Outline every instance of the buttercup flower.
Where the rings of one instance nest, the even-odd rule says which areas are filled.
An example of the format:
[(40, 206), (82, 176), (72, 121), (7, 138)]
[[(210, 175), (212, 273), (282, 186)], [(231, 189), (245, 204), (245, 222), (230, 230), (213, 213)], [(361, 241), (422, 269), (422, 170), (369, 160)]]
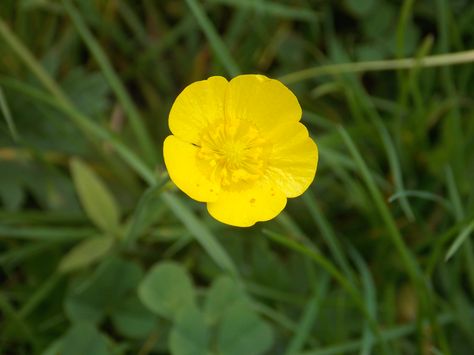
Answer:
[(318, 150), (304, 125), (300, 123), (302, 112), (297, 99), (291, 91), (280, 82), (261, 75), (240, 75), (228, 82), (225, 78), (217, 76), (193, 83), (184, 89), (173, 104), (169, 117), (169, 126), (172, 133), (164, 142), (164, 158), (171, 180), (184, 192), (197, 201), (206, 202), (209, 213), (216, 219), (227, 224), (243, 227), (274, 218), (284, 209), (287, 199), (301, 195), (314, 180), (318, 158)]

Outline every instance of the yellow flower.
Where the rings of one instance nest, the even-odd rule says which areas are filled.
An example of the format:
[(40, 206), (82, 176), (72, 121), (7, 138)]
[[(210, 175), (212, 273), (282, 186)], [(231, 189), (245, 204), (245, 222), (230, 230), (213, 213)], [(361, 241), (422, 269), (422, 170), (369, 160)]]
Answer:
[(243, 227), (274, 218), (284, 209), (287, 199), (301, 195), (314, 179), (318, 158), (317, 146), (309, 136), (306, 127), (299, 122), (302, 112), (297, 99), (291, 91), (280, 82), (261, 75), (240, 75), (228, 82), (225, 78), (216, 76), (190, 85), (184, 89), (173, 104), (169, 117), (169, 126), (172, 133), (164, 142), (164, 158), (171, 180), (190, 197), (201, 202), (207, 202), (207, 209), (214, 218), (226, 224)]

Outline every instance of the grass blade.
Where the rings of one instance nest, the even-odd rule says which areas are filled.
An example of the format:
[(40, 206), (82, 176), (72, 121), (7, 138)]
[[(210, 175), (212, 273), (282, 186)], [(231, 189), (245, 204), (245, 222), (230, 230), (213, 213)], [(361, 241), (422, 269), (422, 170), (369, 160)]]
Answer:
[(97, 139), (110, 143), (125, 162), (150, 185), (154, 184), (156, 179), (154, 172), (144, 164), (139, 157), (120, 141), (116, 138), (108, 131), (104, 129), (75, 109), (70, 103), (62, 101), (58, 98), (44, 93), (24, 83), (14, 79), (0, 77), (0, 83), (9, 88), (20, 92), (28, 96), (57, 109), (64, 113), (69, 118), (81, 129), (87, 134), (91, 135)]
[(290, 84), (323, 76), (347, 73), (361, 73), (373, 71), (384, 71), (391, 70), (410, 69), (418, 67), (424, 68), (447, 66), (470, 63), (474, 62), (474, 50), (470, 50), (461, 52), (428, 56), (419, 59), (415, 58), (407, 58), (391, 60), (359, 62), (323, 65), (312, 68), (302, 70), (287, 74), (278, 79), (287, 84)]
[(461, 246), (471, 234), (474, 230), (474, 221), (473, 221), (461, 231), (454, 241), (448, 249), (445, 256), (445, 262), (449, 261), (449, 260), (458, 250)]
[(383, 198), (372, 177), (368, 168), (356, 146), (345, 129), (341, 125), (338, 130), (358, 167), (364, 181), (387, 228), (388, 233), (404, 264), (409, 275), (416, 284), (424, 288), (425, 284), (421, 272), (417, 263), (405, 244), (396, 224), (385, 203)]
[(44, 86), (55, 96), (63, 102), (70, 102), (59, 86), (51, 77), (31, 53), (8, 27), (1, 17), (0, 20), (0, 35), (13, 50), (30, 69)]
[[(273, 241), (289, 249), (307, 256), (314, 262), (319, 265), (333, 277), (351, 297), (356, 305), (367, 320), (367, 321), (374, 333), (378, 338), (380, 335), (380, 331), (377, 324), (371, 315), (370, 311), (367, 308), (357, 288), (355, 288), (345, 276), (337, 270), (332, 263), (321, 254), (315, 252), (307, 248), (303, 245), (288, 238), (268, 230), (264, 230), (263, 233), (269, 237)], [(384, 353), (386, 353), (385, 345), (384, 347)]]
[(216, 237), (209, 230), (204, 223), (202, 223), (178, 197), (172, 193), (168, 192), (162, 192), (161, 197), (171, 210), (181, 221), (219, 267), (233, 275), (237, 275), (238, 271), (232, 260), (222, 246), (218, 242)]
[(135, 210), (133, 214), (132, 220), (127, 232), (124, 238), (123, 243), (125, 247), (130, 247), (135, 243), (138, 238), (140, 231), (140, 227), (143, 223), (144, 216), (147, 208), (152, 200), (158, 198), (162, 190), (167, 182), (169, 181), (167, 176), (165, 176), (157, 183), (146, 190), (141, 197)]
[(20, 141), (19, 140), (19, 136), (12, 116), (6, 99), (2, 88), (0, 86), (0, 109), (3, 115), (11, 135), (13, 140), (16, 142)]
[(317, 17), (316, 13), (308, 9), (292, 7), (275, 2), (248, 0), (211, 0), (210, 3), (215, 3), (228, 5), (244, 9), (249, 9), (253, 10), (257, 13), (283, 18), (295, 20), (310, 21), (315, 21)]
[(326, 295), (329, 282), (329, 278), (327, 274), (324, 274), (319, 281), (318, 288), (311, 297), (303, 311), (302, 316), (295, 333), (286, 350), (285, 355), (293, 355), (299, 353), (302, 348), (304, 347), (305, 343), (311, 332), (312, 327), (315, 321), (322, 302)]
[(204, 11), (199, 3), (195, 0), (186, 0), (187, 5), (188, 5), (196, 19), (199, 25), (208, 39), (212, 48), (216, 55), (219, 60), (228, 73), (232, 77), (236, 76), (241, 73), (239, 67), (230, 54), (229, 50), (227, 48), (217, 32), (214, 26)]
[(315, 200), (310, 189), (302, 197), (306, 205), (311, 216), (319, 228), (322, 236), (327, 243), (333, 257), (337, 262), (339, 266), (350, 280), (354, 279), (353, 278), (353, 274), (346, 257), (333, 229), (332, 229), (330, 224), (323, 214), (319, 206)]
[(131, 98), (103, 50), (86, 25), (80, 13), (73, 5), (71, 0), (63, 0), (64, 7), (75, 25), (79, 33), (96, 60), (109, 83), (122, 105), (130, 120), (131, 126), (137, 141), (142, 151), (147, 158), (146, 160), (154, 164), (157, 160), (156, 154), (156, 150), (140, 115)]

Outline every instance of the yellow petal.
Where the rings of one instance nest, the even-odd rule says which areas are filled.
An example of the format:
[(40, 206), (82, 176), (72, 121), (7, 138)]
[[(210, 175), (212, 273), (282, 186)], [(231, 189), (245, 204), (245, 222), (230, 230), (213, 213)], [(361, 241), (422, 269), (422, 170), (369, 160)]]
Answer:
[(169, 126), (172, 133), (183, 140), (187, 142), (198, 144), (202, 129), (206, 127), (216, 120), (222, 120), (224, 117), (224, 102), (228, 83), (226, 79), (217, 75), (206, 80), (195, 82), (186, 87), (177, 97), (171, 109), (169, 116)]
[(240, 227), (249, 227), (259, 221), (264, 221), (272, 219), (276, 216), (284, 209), (287, 200), (284, 194), (275, 186), (269, 182), (262, 180), (245, 189), (222, 190), (217, 201), (208, 203), (207, 208), (210, 214), (216, 219), (227, 224)]
[(225, 104), (226, 117), (239, 119), (252, 122), (262, 131), (268, 130), (277, 125), (287, 122), (296, 122), (300, 120), (302, 113), (301, 108), (294, 94), (278, 80), (270, 79), (262, 75), (242, 75), (236, 77), (229, 82)]
[(198, 148), (171, 135), (165, 138), (163, 150), (165, 164), (171, 179), (180, 189), (192, 198), (198, 201), (203, 202), (214, 201), (218, 199), (220, 187), (209, 180), (202, 172), (197, 164), (196, 157)]
[(295, 197), (301, 195), (309, 186), (313, 180), (316, 172), (318, 160), (318, 149), (315, 143), (309, 136), (306, 127), (302, 124), (300, 122), (283, 124), (274, 127), (271, 131), (267, 132), (267, 138), (273, 143), (271, 152), (268, 159), (268, 164), (266, 172), (267, 178), (277, 185), (282, 192), (288, 197)]

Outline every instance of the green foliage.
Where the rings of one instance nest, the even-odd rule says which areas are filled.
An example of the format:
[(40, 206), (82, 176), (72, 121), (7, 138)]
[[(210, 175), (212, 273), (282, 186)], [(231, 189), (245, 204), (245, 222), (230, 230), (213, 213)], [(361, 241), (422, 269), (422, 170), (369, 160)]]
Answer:
[(241, 303), (236, 303), (227, 309), (223, 317), (218, 334), (218, 349), (223, 354), (234, 355), (241, 354), (258, 355), (263, 353), (271, 347), (273, 340), (272, 329), (245, 305)]
[(141, 301), (152, 311), (158, 315), (172, 319), (176, 317), (179, 311), (182, 307), (186, 307), (195, 303), (195, 292), (189, 276), (181, 265), (169, 262), (156, 264), (147, 274), (140, 284), (138, 291)]
[(68, 272), (83, 268), (101, 259), (112, 247), (114, 243), (113, 239), (106, 237), (100, 237), (96, 238), (88, 239), (77, 245), (62, 258), (59, 264), (59, 271), (64, 272)]
[(119, 220), (120, 216), (117, 204), (112, 196), (103, 183), (92, 170), (79, 160), (73, 160), (71, 163), (71, 170), (73, 179), (79, 198), (86, 213), (96, 226), (105, 232), (113, 233), (116, 232), (119, 226)]
[(209, 354), (208, 350), (209, 346), (209, 330), (204, 320), (204, 316), (194, 304), (188, 304), (182, 308), (177, 316), (170, 334), (169, 343), (170, 350), (173, 354), (180, 355), (204, 355)]
[[(0, 0), (0, 354), (141, 354), (202, 355), (418, 354), (471, 355), (474, 344), (474, 249), (472, 238), (474, 227), (474, 51), (474, 5), (473, 1), (389, 0), (188, 0), (184, 1), (118, 0)], [(303, 109), (303, 121), (319, 146), (320, 160), (315, 181), (303, 197), (289, 200), (285, 213), (274, 220), (245, 229), (230, 228), (211, 219), (203, 205), (195, 203), (168, 183), (161, 153), (163, 139), (168, 135), (167, 116), (174, 99), (187, 84), (216, 74), (230, 77), (239, 73), (260, 73), (283, 80), (296, 94)]]
[(85, 354), (98, 355), (105, 355), (109, 354), (107, 347), (107, 343), (106, 339), (93, 325), (86, 323), (77, 323), (65, 334), (60, 351), (61, 354), (68, 355), (81, 355)]

